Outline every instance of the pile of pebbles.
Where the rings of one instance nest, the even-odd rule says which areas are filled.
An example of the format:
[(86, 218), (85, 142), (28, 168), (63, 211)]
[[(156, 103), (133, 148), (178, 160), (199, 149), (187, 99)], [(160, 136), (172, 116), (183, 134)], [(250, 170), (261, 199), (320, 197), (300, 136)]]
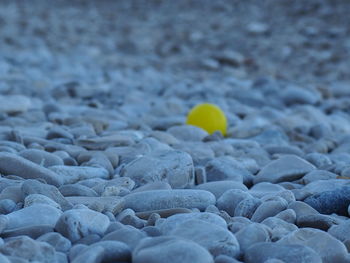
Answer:
[[(46, 262), (51, 263), (149, 262), (214, 263), (293, 263), (350, 262), (350, 138), (349, 87), (346, 83), (322, 86), (308, 84), (302, 85), (270, 75), (258, 78), (248, 77), (250, 68), (237, 68), (237, 63), (249, 63), (240, 55), (232, 52), (216, 59), (193, 59), (202, 66), (182, 71), (175, 70), (179, 61), (186, 62), (186, 49), (179, 51), (178, 58), (166, 57), (162, 52), (174, 50), (174, 46), (164, 46), (148, 55), (125, 53), (139, 50), (129, 43), (135, 35), (125, 42), (100, 30), (107, 24), (113, 32), (113, 27), (104, 20), (95, 5), (71, 1), (73, 6), (58, 0), (55, 7), (49, 10), (43, 1), (38, 5), (3, 1), (0, 5), (0, 36), (4, 44), (0, 64), (0, 263)], [(226, 114), (230, 125), (226, 138), (219, 133), (210, 134), (197, 127), (185, 125), (186, 115), (193, 106), (206, 101), (218, 104)], [(247, 27), (249, 37), (262, 35), (268, 39), (276, 36), (267, 25), (254, 23)], [(140, 38), (142, 24), (135, 18), (121, 24), (131, 24)], [(125, 12), (139, 12), (134, 5), (117, 2)], [(121, 47), (122, 52), (111, 55), (115, 42)], [(158, 19), (141, 20), (151, 28)], [(61, 42), (52, 37), (66, 33), (67, 39)], [(187, 9), (182, 19), (191, 19), (192, 10)], [(256, 3), (252, 1), (245, 5), (256, 11)], [(218, 62), (233, 65), (234, 69), (220, 66)], [(305, 13), (315, 7), (306, 5)], [(193, 34), (192, 38), (199, 39), (201, 34)], [(305, 52), (308, 59), (315, 54)], [(140, 45), (147, 49), (147, 40)], [(185, 5), (181, 0), (178, 9)]]

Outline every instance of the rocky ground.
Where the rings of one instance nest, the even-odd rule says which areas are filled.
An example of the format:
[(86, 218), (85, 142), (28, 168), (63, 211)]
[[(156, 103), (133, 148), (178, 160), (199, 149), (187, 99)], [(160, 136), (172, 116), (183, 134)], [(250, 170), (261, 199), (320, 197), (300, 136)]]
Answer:
[[(0, 253), (0, 263), (48, 262), (53, 263), (141, 262), (222, 263), (246, 262), (251, 263), (350, 262), (350, 223), (349, 219), (350, 189), (350, 32), (349, 1), (333, 0), (294, 1), (290, 0), (202, 1), (145, 1), (82, 1), (38, 1), (2, 0), (0, 4)], [(210, 135), (200, 128), (185, 125), (186, 115), (193, 106), (203, 101), (218, 104), (226, 114), (229, 124), (228, 135), (224, 137), (217, 133)]]

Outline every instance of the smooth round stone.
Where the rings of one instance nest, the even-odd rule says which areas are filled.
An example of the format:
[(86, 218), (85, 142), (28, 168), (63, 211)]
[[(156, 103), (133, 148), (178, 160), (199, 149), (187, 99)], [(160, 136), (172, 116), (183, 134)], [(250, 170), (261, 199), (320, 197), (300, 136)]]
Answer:
[(96, 234), (102, 236), (107, 229), (110, 223), (109, 219), (107, 216), (89, 209), (73, 209), (67, 211), (63, 213), (57, 221), (55, 227), (56, 231), (66, 237), (73, 242), (91, 234)]
[(242, 183), (234, 181), (228, 180), (230, 181), (217, 181), (204, 183), (196, 186), (196, 189), (205, 190), (210, 192), (215, 195), (215, 196), (217, 199), (221, 197), (223, 193), (224, 193), (228, 190), (233, 189), (239, 189), (243, 191), (248, 191), (248, 188)]
[(215, 181), (230, 180), (243, 183), (247, 179), (251, 176), (251, 173), (245, 168), (236, 160), (232, 157), (228, 156), (221, 156), (209, 161), (206, 165), (207, 182)]
[(168, 129), (167, 132), (168, 133), (172, 135), (179, 140), (186, 141), (202, 141), (209, 134), (204, 129), (190, 125), (182, 125), (178, 126), (174, 126)]
[(189, 153), (195, 165), (203, 165), (212, 159), (216, 157), (213, 151), (210, 146), (203, 142), (197, 142), (189, 141), (185, 143), (180, 143), (172, 146), (174, 149)]
[(208, 223), (214, 224), (225, 229), (227, 229), (227, 225), (225, 220), (217, 214), (205, 212), (204, 212), (199, 213), (177, 214), (169, 217), (163, 221), (159, 221), (159, 219), (156, 223), (156, 227), (160, 229), (160, 231), (164, 234), (168, 234), (180, 224), (186, 221), (191, 220), (201, 220)]
[(312, 182), (303, 187), (302, 190), (311, 194), (320, 194), (327, 191), (331, 191), (339, 189), (345, 186), (350, 186), (350, 180), (346, 179), (330, 179), (326, 180), (320, 180)]
[(24, 200), (24, 207), (28, 207), (32, 205), (38, 204), (42, 204), (49, 205), (58, 209), (61, 210), (61, 206), (54, 201), (50, 198), (44, 195), (38, 194), (31, 194), (27, 196), (26, 197)]
[(108, 240), (117, 241), (127, 244), (131, 249), (132, 250), (138, 245), (141, 240), (147, 237), (147, 233), (143, 232), (136, 228), (129, 225), (127, 225), (119, 229), (109, 233), (103, 237), (102, 241)]
[(320, 213), (309, 205), (303, 202), (299, 201), (295, 201), (295, 202), (290, 203), (287, 208), (290, 209), (295, 210), (293, 211), (297, 214), (296, 215), (297, 220), (298, 218), (306, 215), (314, 214), (318, 214)]
[[(130, 262), (131, 258), (131, 252), (129, 247), (125, 244), (121, 242), (115, 241), (99, 241), (85, 248), (82, 248), (78, 255), (74, 258), (73, 263), (86, 262)], [(95, 255), (99, 255), (94, 260), (98, 261), (90, 261)], [(103, 251), (100, 249), (102, 247)]]
[(98, 137), (84, 138), (80, 138), (76, 140), (76, 144), (85, 148), (85, 149), (92, 150), (104, 150), (108, 148), (108, 147), (119, 146), (126, 146), (133, 145), (135, 142), (130, 136), (121, 134), (114, 134), (106, 136)]
[(285, 262), (294, 263), (322, 263), (322, 259), (315, 251), (308, 247), (300, 245), (285, 245), (273, 243), (269, 243), (263, 242), (265, 243), (257, 243), (251, 246), (247, 249), (245, 254), (244, 259), (246, 263), (265, 263), (269, 259), (274, 258), (279, 259)]
[(285, 181), (291, 181), (299, 179), (306, 174), (317, 168), (315, 166), (303, 159), (294, 155), (286, 155), (278, 159), (271, 162), (261, 169), (258, 174), (254, 178), (254, 184), (261, 182), (266, 182), (277, 183)]
[(94, 190), (90, 188), (83, 185), (75, 184), (67, 184), (60, 187), (59, 186), (59, 190), (63, 196), (84, 196), (97, 197), (98, 195)]
[(53, 226), (45, 225), (35, 225), (33, 226), (27, 226), (19, 228), (15, 228), (7, 231), (5, 231), (0, 235), (4, 238), (7, 238), (21, 236), (26, 236), (34, 239), (44, 234), (54, 231), (54, 230)]
[(303, 201), (315, 209), (319, 212), (323, 214), (329, 214), (336, 213), (340, 215), (348, 215), (348, 208), (350, 204), (350, 186), (345, 186), (341, 188), (331, 191), (324, 192), (308, 197)]
[(334, 237), (343, 242), (350, 239), (349, 237), (350, 231), (350, 221), (348, 220), (344, 222), (343, 222), (338, 225), (334, 225), (332, 226), (328, 229), (328, 233), (332, 235)]
[(340, 221), (330, 216), (319, 214), (309, 214), (311, 215), (306, 215), (298, 217), (297, 224), (298, 227), (303, 228), (308, 227), (322, 230), (326, 231), (331, 227), (334, 225), (339, 225)]
[(242, 229), (235, 233), (235, 235), (240, 245), (241, 253), (243, 253), (244, 254), (247, 249), (252, 245), (259, 242), (269, 242), (270, 238), (269, 233), (267, 229), (264, 225), (256, 223), (251, 223), (253, 224), (248, 225)]
[(301, 228), (291, 233), (283, 238), (276, 243), (286, 245), (293, 244), (297, 244), (301, 245), (306, 246), (312, 249), (322, 258), (322, 262), (330, 263), (333, 262), (347, 262), (348, 253), (347, 249), (343, 243), (332, 236), (326, 232), (317, 229), (309, 228)]
[(25, 179), (44, 179), (47, 183), (55, 186), (59, 186), (63, 184), (63, 179), (59, 175), (52, 171), (46, 168), (32, 162), (20, 156), (9, 153), (0, 153), (0, 173), (7, 175), (16, 175), (21, 177)]
[(45, 242), (39, 242), (25, 236), (19, 236), (7, 241), (4, 245), (0, 247), (0, 253), (4, 255), (12, 256), (17, 257), (28, 260), (30, 262), (41, 262), (46, 263), (55, 262), (55, 251), (52, 246)]
[(260, 198), (266, 195), (271, 194), (275, 194), (278, 192), (283, 191), (286, 189), (281, 186), (280, 185), (267, 182), (262, 182), (257, 184), (256, 184), (251, 188), (249, 189), (249, 193), (253, 196), (257, 198)]
[(124, 188), (128, 190), (132, 190), (134, 188), (135, 184), (135, 182), (131, 179), (127, 177), (116, 177), (116, 178), (109, 180), (104, 180), (101, 182), (95, 182), (97, 183), (92, 182), (92, 185), (85, 185), (91, 188), (99, 194), (101, 195), (101, 194), (105, 191), (106, 187), (117, 187)]
[(28, 111), (31, 106), (32, 106), (32, 102), (31, 99), (25, 96), (19, 95), (10, 95), (2, 96), (1, 94), (0, 99), (0, 112), (4, 112), (9, 114), (20, 113)]
[(9, 186), (2, 190), (0, 194), (0, 200), (11, 200), (16, 203), (23, 202), (23, 198), (24, 198), (21, 188), (21, 185), (12, 185), (14, 186)]
[(298, 229), (295, 225), (284, 221), (278, 218), (274, 217), (269, 217), (262, 221), (262, 225), (263, 224), (269, 227), (271, 241), (275, 242), (276, 241), (287, 235), (292, 232)]
[(0, 262), (5, 263), (13, 263), (13, 261), (7, 257), (3, 255), (0, 254)]
[(146, 263), (150, 262), (155, 263), (171, 262), (178, 263), (191, 263), (195, 262), (208, 263), (214, 263), (213, 257), (211, 255), (206, 249), (196, 243), (192, 241), (175, 237), (165, 236), (160, 237), (148, 238), (142, 240), (132, 253), (133, 263)]
[(59, 191), (55, 186), (44, 184), (36, 180), (26, 180), (22, 185), (21, 189), (24, 196), (26, 196), (34, 194), (38, 194), (46, 196), (51, 199), (55, 202), (60, 205), (63, 210), (66, 210), (72, 208), (72, 204), (68, 201), (65, 198)]
[(37, 238), (37, 241), (46, 242), (48, 243), (55, 248), (56, 251), (58, 251), (66, 253), (69, 251), (72, 246), (71, 241), (64, 237), (60, 234), (56, 232), (52, 232), (44, 234)]
[(308, 184), (315, 181), (322, 180), (336, 179), (338, 175), (328, 171), (322, 170), (315, 170), (311, 172), (306, 174), (302, 179), (303, 184)]
[(252, 217), (251, 216), (251, 221), (256, 222), (261, 222), (266, 218), (274, 216), (280, 212), (286, 209), (286, 202), (278, 201), (269, 201), (262, 203), (255, 211)]
[(231, 257), (224, 255), (220, 255), (216, 257), (215, 256), (215, 261), (213, 262), (218, 263), (239, 263), (242, 261), (239, 261)]
[(122, 211), (124, 207), (125, 202), (124, 198), (118, 196), (110, 197), (93, 197), (77, 196), (73, 196), (71, 197), (67, 197), (67, 200), (73, 204), (77, 205), (82, 204), (91, 207), (101, 207), (101, 212), (104, 211), (108, 211), (115, 215)]
[(275, 217), (285, 221), (289, 223), (290, 223), (294, 224), (296, 220), (296, 214), (294, 210), (292, 209), (287, 209), (283, 211), (282, 211), (275, 216)]
[[(113, 175), (114, 168), (111, 163), (109, 158), (108, 158), (105, 153), (107, 152), (93, 151), (85, 151), (87, 152), (82, 152), (77, 158), (77, 160), (81, 166), (85, 166), (102, 167), (109, 171), (109, 175)], [(115, 158), (117, 158), (116, 162), (119, 162), (118, 156)]]
[(234, 213), (237, 206), (241, 201), (247, 198), (252, 198), (252, 197), (248, 192), (240, 190), (241, 189), (233, 189), (227, 191), (223, 194), (221, 196), (217, 201), (217, 207), (221, 210), (223, 210), (227, 212), (230, 216), (234, 216)]
[(120, 174), (123, 177), (129, 177), (134, 180), (137, 186), (143, 185), (147, 183), (161, 181), (169, 183), (172, 188), (184, 188), (194, 184), (194, 171), (193, 160), (189, 154), (181, 151), (165, 150), (167, 151), (157, 151), (147, 155), (138, 158), (127, 164), (121, 169)]
[(42, 225), (55, 226), (58, 219), (62, 213), (61, 211), (51, 206), (42, 204), (37, 204), (18, 210), (6, 215), (2, 215), (8, 219), (8, 223), (6, 229), (7, 230), (17, 228), (33, 226), (38, 225)]
[(57, 165), (55, 166), (51, 166), (49, 169), (59, 175), (62, 180), (63, 180), (65, 184), (73, 184), (81, 180), (96, 178), (109, 179), (109, 175), (108, 171), (104, 168), (99, 167), (77, 166), (73, 166)]
[(162, 209), (177, 208), (197, 208), (203, 210), (208, 206), (214, 204), (216, 200), (214, 195), (207, 191), (201, 190), (180, 189), (178, 190), (164, 190), (146, 191), (142, 192), (132, 193), (124, 197), (125, 199), (125, 207), (133, 209), (136, 212), (140, 212), (156, 210)]
[(148, 219), (149, 217), (150, 216), (155, 213), (159, 215), (160, 217), (165, 218), (169, 217), (176, 214), (188, 213), (192, 213), (192, 210), (185, 208), (171, 208), (171, 209), (153, 210), (154, 211), (140, 212), (136, 213), (136, 216), (142, 219)]
[(234, 216), (240, 216), (248, 218), (251, 218), (256, 210), (262, 203), (262, 202), (260, 199), (252, 197), (248, 197), (239, 202), (236, 206), (234, 212)]
[(7, 214), (13, 212), (16, 207), (16, 203), (13, 200), (9, 199), (2, 199), (4, 200), (0, 200), (0, 214)]
[(57, 156), (51, 153), (41, 150), (33, 149), (30, 149), (22, 151), (19, 154), (20, 156), (39, 165), (46, 167), (46, 168), (55, 165), (63, 165), (63, 160)]
[(298, 156), (303, 156), (303, 153), (298, 147), (294, 146), (283, 146), (269, 145), (263, 148), (271, 155), (278, 154), (292, 154)]
[(310, 153), (305, 156), (305, 159), (314, 165), (318, 168), (320, 169), (324, 167), (328, 167), (333, 163), (327, 155), (315, 152), (312, 153)]

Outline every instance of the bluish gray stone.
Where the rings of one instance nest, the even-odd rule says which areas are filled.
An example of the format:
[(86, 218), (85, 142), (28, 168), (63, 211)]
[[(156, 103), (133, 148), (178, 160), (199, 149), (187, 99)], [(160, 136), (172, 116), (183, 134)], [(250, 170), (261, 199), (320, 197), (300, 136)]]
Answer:
[(69, 251), (72, 246), (71, 241), (64, 237), (60, 234), (56, 232), (51, 232), (43, 235), (38, 238), (37, 237), (37, 241), (46, 242), (48, 243), (55, 248), (56, 251), (58, 251), (66, 253)]
[(251, 223), (253, 224), (248, 225), (237, 232), (236, 231), (235, 235), (240, 245), (241, 253), (244, 254), (247, 249), (252, 245), (259, 242), (269, 242), (270, 240), (269, 232), (265, 226), (261, 224), (255, 223)]
[(252, 197), (248, 192), (240, 190), (241, 189), (233, 189), (227, 191), (221, 195), (221, 196), (217, 201), (217, 207), (221, 210), (223, 210), (227, 212), (230, 216), (234, 216), (234, 213), (237, 206), (241, 201), (247, 198), (252, 198)]
[(32, 149), (29, 149), (22, 151), (18, 154), (26, 159), (35, 163), (39, 165), (41, 165), (45, 167), (49, 167), (55, 165), (63, 165), (63, 160), (56, 155), (53, 154), (42, 150)]
[(215, 195), (216, 198), (218, 199), (222, 194), (228, 190), (233, 189), (239, 189), (243, 191), (248, 191), (248, 189), (243, 183), (230, 180), (225, 180), (223, 181), (216, 181), (204, 183), (196, 186), (196, 189), (199, 189), (208, 191)]

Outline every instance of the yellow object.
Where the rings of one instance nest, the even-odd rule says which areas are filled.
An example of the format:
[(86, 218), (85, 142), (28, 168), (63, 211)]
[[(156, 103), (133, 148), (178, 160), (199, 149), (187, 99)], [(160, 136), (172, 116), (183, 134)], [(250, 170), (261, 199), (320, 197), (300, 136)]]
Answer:
[(227, 120), (225, 115), (223, 111), (217, 106), (213, 104), (207, 103), (202, 103), (204, 104), (199, 104), (192, 108), (187, 117), (186, 124), (196, 126), (201, 128), (205, 130), (210, 134), (214, 133), (216, 131), (220, 131), (224, 135), (226, 135), (227, 125)]

